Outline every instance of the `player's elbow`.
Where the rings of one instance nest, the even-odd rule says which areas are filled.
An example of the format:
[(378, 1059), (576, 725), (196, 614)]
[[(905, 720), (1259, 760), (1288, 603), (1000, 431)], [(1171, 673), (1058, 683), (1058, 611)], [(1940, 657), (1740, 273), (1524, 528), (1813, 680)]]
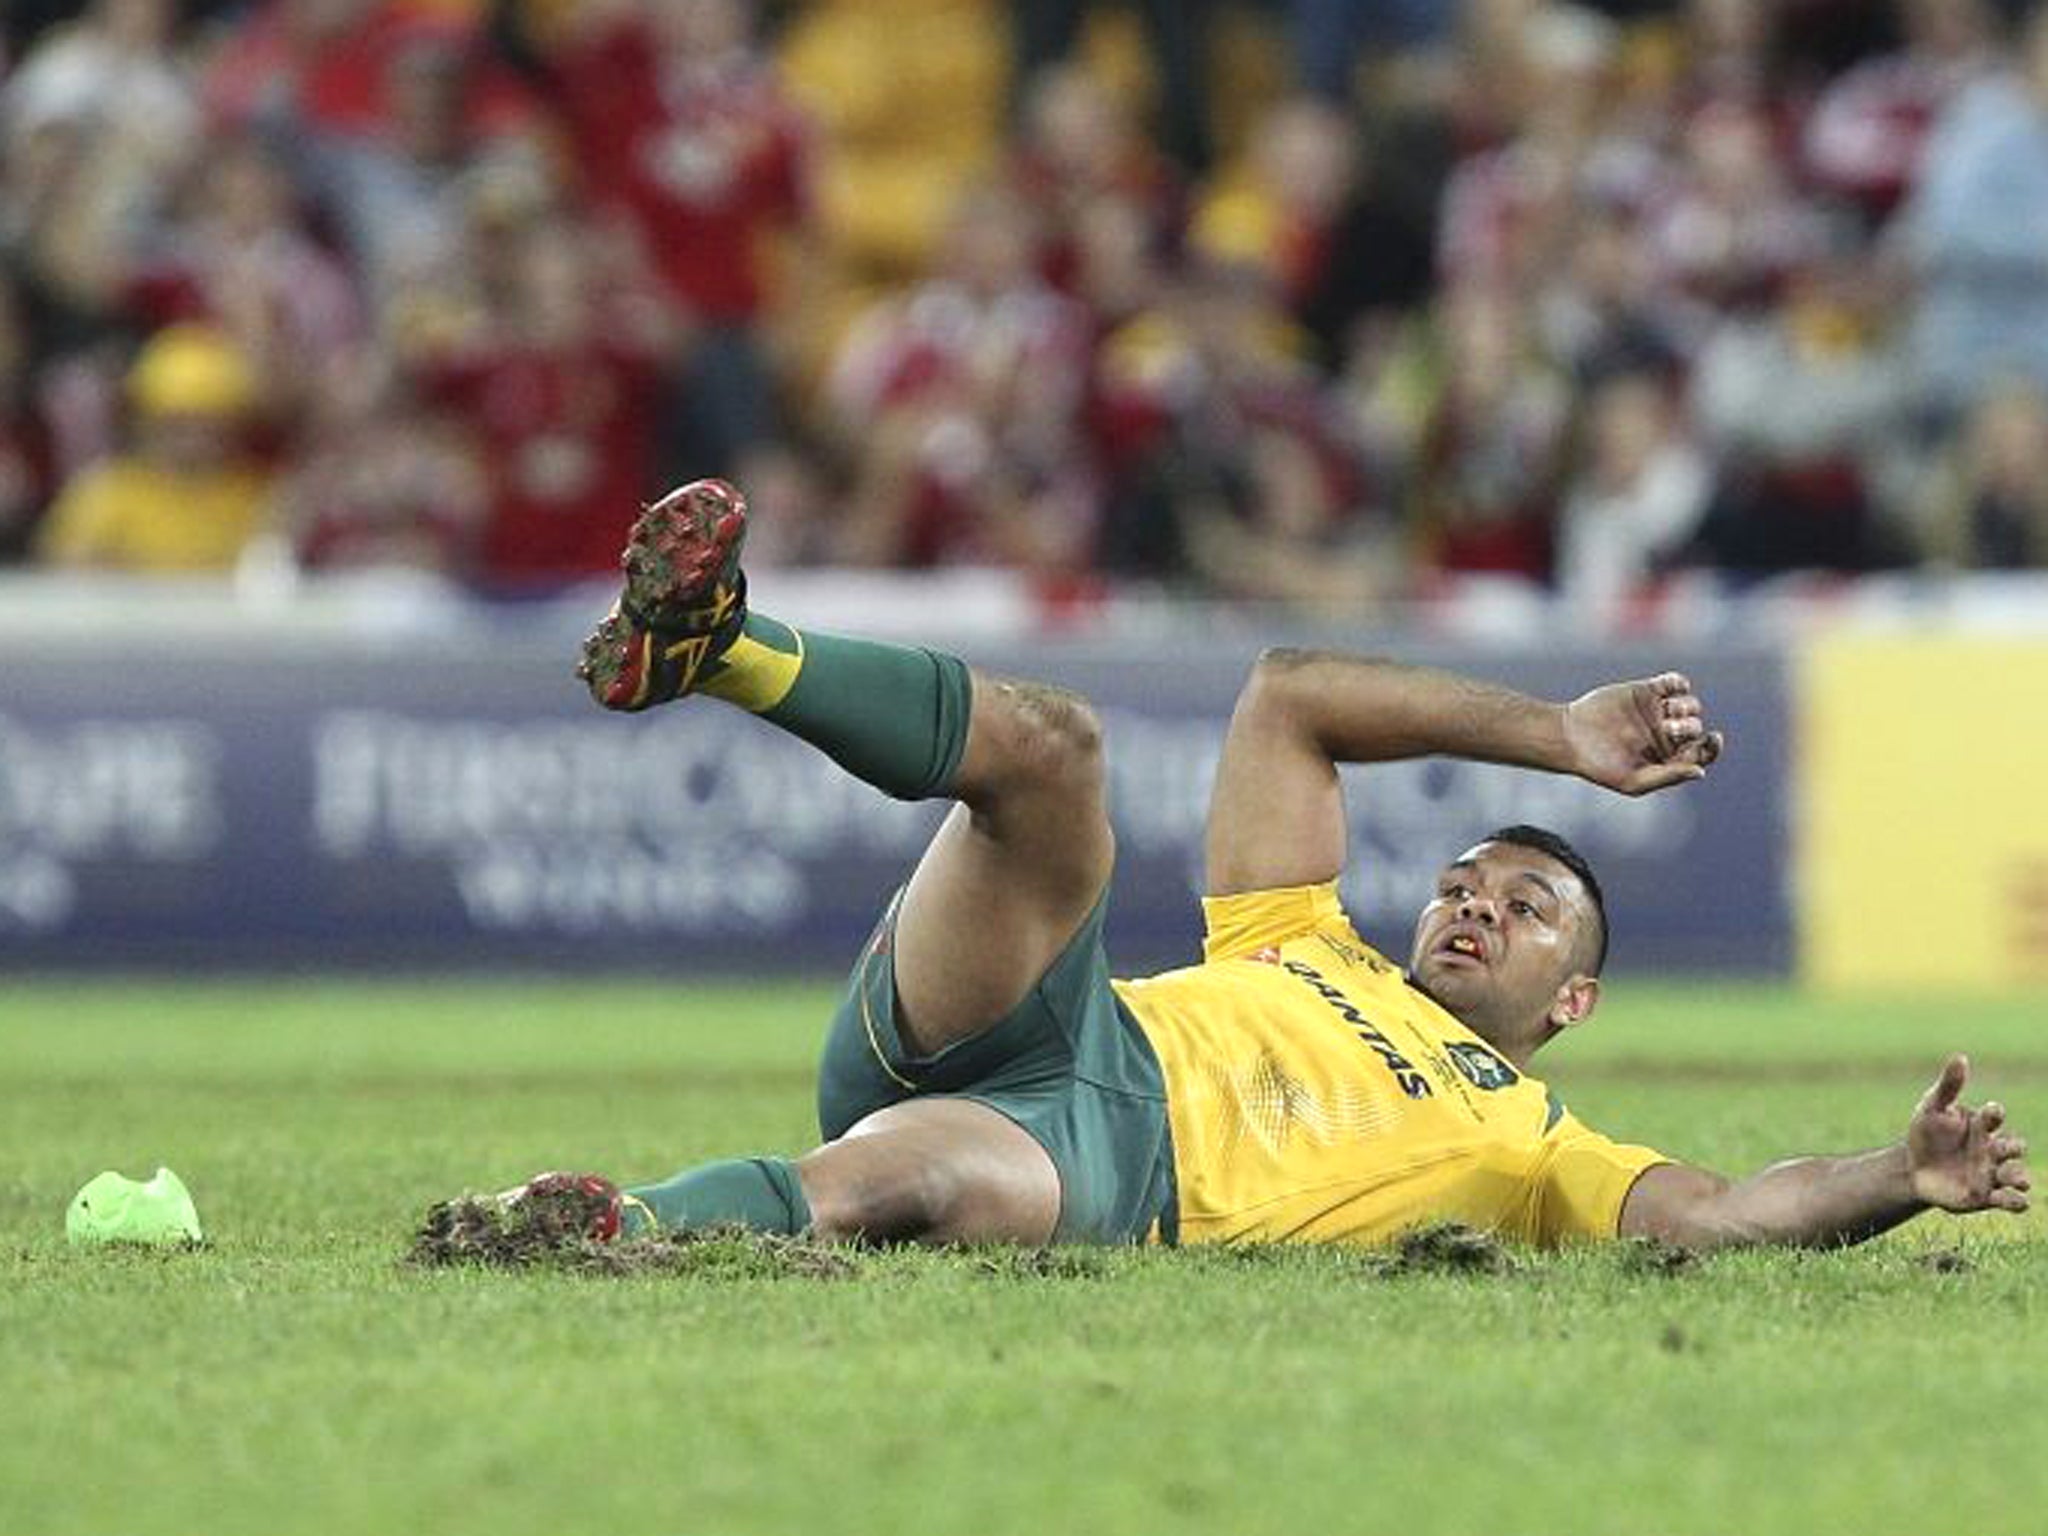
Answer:
[(1307, 718), (1321, 685), (1318, 674), (1328, 658), (1323, 652), (1291, 647), (1269, 647), (1258, 656), (1236, 702), (1235, 717), (1272, 727)]
[(1326, 653), (1306, 648), (1279, 646), (1265, 648), (1255, 661), (1244, 690), (1246, 695), (1266, 695), (1282, 697), (1310, 683), (1309, 675), (1328, 658)]
[(1618, 1235), (1646, 1239), (1694, 1252), (1749, 1245), (1764, 1239), (1745, 1219), (1730, 1181), (1705, 1170), (1677, 1165), (1664, 1165), (1650, 1169), (1639, 1179), (1624, 1205)]
[[(1293, 740), (1333, 753), (1359, 745), (1334, 739), (1337, 723), (1346, 718), (1371, 717), (1390, 696), (1388, 684), (1401, 670), (1397, 664), (1376, 657), (1354, 656), (1294, 647), (1273, 647), (1261, 652), (1239, 694), (1233, 714), (1232, 732), (1270, 741)], [(1368, 760), (1369, 754), (1351, 760)]]

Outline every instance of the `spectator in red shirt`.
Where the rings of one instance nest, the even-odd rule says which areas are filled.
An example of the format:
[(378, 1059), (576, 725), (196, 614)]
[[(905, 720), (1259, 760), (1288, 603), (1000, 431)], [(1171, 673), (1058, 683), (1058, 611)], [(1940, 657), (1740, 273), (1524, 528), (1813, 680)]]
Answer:
[(516, 595), (545, 591), (582, 578), (615, 572), (618, 552), (635, 511), (655, 492), (655, 385), (666, 358), (663, 316), (618, 253), (560, 218), (543, 217), (506, 232), (505, 282), (451, 342), (430, 342), (412, 370), (421, 393), (466, 429), (488, 475), (491, 505), (478, 538), (473, 577), (488, 592)]
[[(375, 139), (389, 127), (387, 83), (395, 57), (425, 37), (460, 37), (467, 29), (450, 21), (447, 8), (402, 0), (268, 0), (228, 33), (222, 47), (211, 57), (203, 85), (205, 105), (216, 122), (243, 127), (286, 110), (310, 132)], [(482, 134), (526, 121), (531, 109), (522, 89), (507, 69), (489, 69), (466, 100), (473, 128)]]
[(399, 383), (373, 368), (335, 379), (322, 396), (320, 419), (311, 450), (278, 489), (278, 520), (294, 561), (303, 569), (325, 572), (395, 567), (459, 577), (473, 569), (476, 542), (490, 506), (486, 470), (459, 427), (438, 414), (424, 413)]
[(775, 425), (774, 389), (762, 328), (770, 284), (768, 240), (777, 233), (802, 232), (811, 219), (811, 133), (753, 39), (754, 13), (750, 0), (606, 0), (571, 8), (556, 33), (522, 46), (500, 0), (498, 33), (545, 79), (559, 104), (587, 194), (601, 208), (623, 213), (642, 238), (648, 258), (690, 331), (670, 429), (669, 468), (678, 475), (734, 474), (743, 455), (771, 435)]
[(1094, 500), (1081, 447), (1081, 417), (1091, 330), (1086, 310), (1038, 277), (1037, 231), (1028, 210), (991, 185), (971, 189), (953, 213), (938, 274), (898, 298), (883, 302), (858, 321), (835, 366), (830, 388), (839, 427), (857, 465), (844, 538), (844, 555), (860, 562), (890, 564), (1000, 563), (1045, 570), (1081, 563), (1093, 539)]
[(267, 419), (286, 426), (301, 412), (323, 369), (345, 360), (365, 335), (362, 309), (351, 276), (338, 259), (311, 237), (285, 168), (264, 144), (250, 135), (215, 142), (204, 161), (184, 215), (138, 258), (126, 284), (126, 308), (153, 329), (178, 320), (203, 320), (227, 331), (261, 377)]
[(1063, 291), (1073, 292), (1081, 279), (1083, 225), (1101, 203), (1115, 202), (1124, 215), (1141, 214), (1146, 240), (1159, 247), (1171, 242), (1178, 232), (1185, 192), (1167, 162), (1139, 131), (1125, 105), (1082, 65), (1061, 65), (1043, 70), (1032, 80), (1021, 112), (1020, 135), (1009, 160), (1008, 177), (1012, 190), (1035, 210), (1042, 232), (1042, 267), (1046, 278)]
[(530, 122), (514, 108), (526, 102), (513, 88), (516, 81), (488, 59), (479, 40), (452, 28), (419, 24), (394, 39), (376, 60), (376, 118), (365, 128), (323, 126), (297, 101), (283, 100), (260, 114), (260, 126), (325, 213), (362, 276), (373, 305), (381, 305), (397, 290), (459, 257), (474, 182), (487, 175), (518, 173), (527, 181), (543, 180), (544, 159)]

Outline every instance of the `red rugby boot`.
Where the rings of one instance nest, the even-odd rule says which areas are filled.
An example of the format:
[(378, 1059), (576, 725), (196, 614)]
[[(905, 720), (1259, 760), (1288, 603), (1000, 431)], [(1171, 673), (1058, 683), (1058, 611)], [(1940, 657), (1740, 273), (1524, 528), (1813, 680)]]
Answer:
[(554, 1171), (541, 1174), (496, 1197), (496, 1203), (506, 1219), (555, 1241), (579, 1237), (601, 1243), (611, 1242), (620, 1235), (624, 1198), (618, 1186), (603, 1175)]
[(705, 665), (724, 651), (740, 633), (746, 615), (745, 580), (738, 561), (746, 530), (746, 501), (739, 491), (722, 480), (705, 478), (671, 491), (641, 512), (620, 561), (626, 577), (623, 591), (610, 613), (585, 642), (577, 672), (597, 702), (613, 711), (639, 711), (689, 694)]

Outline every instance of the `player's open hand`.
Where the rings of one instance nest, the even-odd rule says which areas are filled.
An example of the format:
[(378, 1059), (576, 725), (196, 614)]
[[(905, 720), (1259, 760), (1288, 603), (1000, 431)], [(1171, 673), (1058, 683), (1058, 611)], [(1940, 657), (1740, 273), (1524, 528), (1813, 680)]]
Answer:
[(2030, 1175), (2025, 1163), (2025, 1139), (2004, 1132), (2005, 1109), (1995, 1101), (1973, 1110), (1959, 1101), (1968, 1073), (1967, 1057), (1951, 1057), (1936, 1082), (1922, 1098), (1909, 1125), (1906, 1138), (1907, 1158), (1914, 1196), (1929, 1205), (1960, 1214), (1994, 1208), (2018, 1213), (2027, 1210)]
[(1702, 777), (1722, 752), (1723, 734), (1707, 726), (1702, 703), (1689, 680), (1680, 673), (1668, 672), (1652, 678), (1608, 685), (1588, 692), (1565, 707), (1565, 729), (1572, 770), (1589, 781), (1634, 797)]

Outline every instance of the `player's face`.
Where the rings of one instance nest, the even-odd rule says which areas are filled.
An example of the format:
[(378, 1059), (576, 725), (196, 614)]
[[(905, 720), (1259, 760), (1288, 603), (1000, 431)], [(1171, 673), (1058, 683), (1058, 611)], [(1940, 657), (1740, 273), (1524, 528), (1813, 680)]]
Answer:
[(1572, 871), (1547, 855), (1517, 845), (1487, 842), (1473, 847), (1445, 868), (1438, 878), (1435, 896), (1419, 916), (1410, 972), (1445, 1007), (1469, 1024), (1520, 1024), (1546, 1015), (1561, 985), (1579, 969), (1582, 940), (1595, 920), (1587, 893)]

